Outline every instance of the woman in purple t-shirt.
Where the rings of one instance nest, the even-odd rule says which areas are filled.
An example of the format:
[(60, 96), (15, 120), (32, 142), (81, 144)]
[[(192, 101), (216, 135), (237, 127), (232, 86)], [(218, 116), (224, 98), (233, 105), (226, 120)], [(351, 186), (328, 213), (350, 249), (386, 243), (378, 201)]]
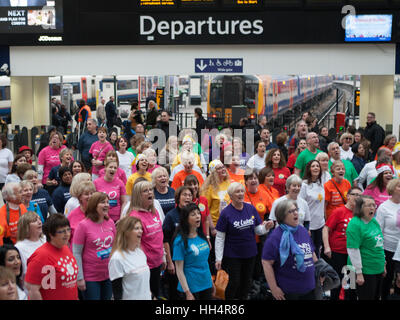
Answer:
[(299, 217), (297, 203), (293, 200), (288, 200), (278, 204), (276, 208), (275, 215), (279, 226), (270, 235), (264, 246), (262, 257), (262, 262), (266, 279), (273, 296), (277, 300), (314, 300), (315, 278), (315, 270), (314, 263), (318, 260), (315, 251), (313, 243), (307, 231), (303, 226), (299, 225)]
[(113, 220), (109, 218), (108, 214), (109, 210), (109, 199), (106, 193), (99, 192), (95, 192), (89, 200), (85, 214), (86, 218), (80, 222), (75, 232), (73, 240), (73, 253), (78, 265), (78, 281), (77, 283), (79, 290), (83, 291), (84, 300), (110, 300), (112, 295), (112, 286), (109, 277), (108, 264), (113, 243), (116, 233), (116, 229)]
[(268, 229), (272, 227), (272, 223), (267, 224), (267, 221), (262, 222), (260, 217), (254, 206), (244, 202), (245, 189), (241, 183), (233, 182), (228, 188), (227, 192), (232, 202), (232, 203), (222, 210), (216, 226), (217, 233), (215, 244), (215, 249), (216, 261), (215, 266), (217, 270), (224, 269), (229, 275), (229, 282), (225, 291), (225, 296), (226, 300), (239, 299), (246, 300), (249, 292), (257, 250), (255, 234), (261, 235), (266, 234)]

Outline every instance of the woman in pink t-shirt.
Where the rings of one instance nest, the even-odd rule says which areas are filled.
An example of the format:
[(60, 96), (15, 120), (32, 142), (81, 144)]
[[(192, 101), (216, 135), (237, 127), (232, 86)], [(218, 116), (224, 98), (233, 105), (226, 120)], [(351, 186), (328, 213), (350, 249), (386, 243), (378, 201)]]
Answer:
[(94, 183), (97, 191), (106, 193), (108, 195), (110, 208), (109, 213), (110, 218), (116, 223), (120, 218), (121, 212), (121, 208), (123, 208), (128, 200), (126, 195), (126, 191), (125, 186), (121, 180), (116, 176), (118, 165), (117, 161), (111, 160), (106, 160), (105, 165), (105, 175), (95, 180)]
[(60, 165), (60, 161), (59, 154), (62, 149), (67, 148), (62, 144), (63, 140), (63, 135), (59, 132), (53, 132), (50, 136), (49, 146), (48, 146), (41, 150), (38, 156), (38, 169), (39, 179), (41, 179), (42, 185), (46, 185), (47, 178), (52, 168)]
[[(124, 185), (126, 185), (127, 179), (127, 177), (125, 172), (122, 168), (121, 170), (119, 160), (117, 153), (113, 150), (109, 151), (108, 151), (105, 158), (104, 163), (111, 161), (113, 161), (117, 162), (118, 166), (117, 171), (115, 175), (118, 178), (122, 181)], [(99, 177), (104, 177), (105, 173), (105, 168), (104, 168), (99, 171)]]
[(378, 209), (379, 205), (392, 197), (387, 193), (386, 187), (389, 181), (393, 179), (394, 171), (390, 165), (382, 163), (377, 166), (376, 170), (378, 174), (375, 180), (369, 185), (368, 185), (363, 194), (365, 195), (369, 195), (373, 197)]
[(162, 222), (157, 211), (154, 207), (154, 196), (152, 183), (147, 181), (141, 181), (134, 184), (131, 196), (130, 206), (128, 210), (130, 216), (138, 217), (142, 221), (143, 229), (143, 233), (141, 241), (142, 248), (147, 258), (147, 262), (150, 268), (151, 273), (150, 278), (150, 285), (151, 291), (154, 297), (159, 297), (160, 281), (160, 272), (165, 269), (166, 264), (164, 255)]
[(71, 233), (70, 244), (72, 244), (75, 231), (78, 225), (85, 217), (85, 213), (87, 209), (88, 202), (93, 193), (96, 192), (95, 184), (91, 181), (84, 181), (77, 187), (76, 192), (76, 196), (79, 202), (79, 206), (70, 212), (67, 217), (70, 223)]
[(104, 168), (104, 161), (106, 157), (107, 151), (114, 150), (111, 144), (106, 140), (107, 136), (107, 129), (104, 127), (100, 127), (98, 130), (98, 136), (99, 140), (93, 143), (89, 151), (92, 157), (92, 179), (93, 181), (99, 177), (99, 171)]
[(109, 207), (109, 198), (105, 193), (99, 192), (95, 192), (89, 200), (86, 212), (86, 218), (80, 222), (75, 232), (73, 240), (73, 254), (76, 259), (79, 271), (77, 279), (78, 289), (82, 291), (84, 300), (110, 300), (112, 295), (112, 286), (109, 277), (108, 264), (111, 251), (116, 232), (115, 223), (108, 217)]

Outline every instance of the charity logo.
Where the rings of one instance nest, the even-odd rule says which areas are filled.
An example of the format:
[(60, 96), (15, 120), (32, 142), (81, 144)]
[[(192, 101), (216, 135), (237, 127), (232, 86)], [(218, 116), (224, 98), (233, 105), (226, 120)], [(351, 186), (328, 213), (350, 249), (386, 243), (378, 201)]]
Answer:
[(198, 206), (201, 212), (204, 212), (206, 208), (204, 204), (200, 203)]
[(196, 245), (192, 244), (191, 246), (191, 250), (192, 250), (195, 256), (198, 256), (200, 252)]
[(78, 271), (78, 267), (74, 259), (73, 259), (68, 256), (62, 258), (61, 257), (57, 263), (62, 273), (61, 278), (61, 280), (71, 281), (77, 279)]

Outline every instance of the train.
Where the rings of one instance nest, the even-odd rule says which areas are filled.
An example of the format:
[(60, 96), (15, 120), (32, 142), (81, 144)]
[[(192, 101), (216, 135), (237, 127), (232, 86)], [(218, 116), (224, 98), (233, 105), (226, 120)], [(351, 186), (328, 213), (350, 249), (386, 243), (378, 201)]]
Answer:
[(333, 85), (333, 75), (297, 75), (290, 76), (250, 75), (219, 75), (211, 79), (208, 84), (207, 99), (207, 107), (208, 119), (217, 124), (230, 124), (237, 125), (240, 117), (246, 117), (249, 119), (257, 119), (260, 115), (265, 115), (269, 124), (275, 127), (285, 124), (285, 115), (289, 112), (295, 113), (303, 110), (307, 110), (316, 100), (322, 98), (329, 93)]

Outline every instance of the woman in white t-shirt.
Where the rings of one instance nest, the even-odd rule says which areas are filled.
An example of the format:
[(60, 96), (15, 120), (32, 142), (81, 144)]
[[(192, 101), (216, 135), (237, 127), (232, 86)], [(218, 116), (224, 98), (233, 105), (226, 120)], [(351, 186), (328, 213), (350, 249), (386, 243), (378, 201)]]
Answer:
[(322, 231), (325, 224), (325, 193), (324, 186), (321, 181), (322, 172), (320, 163), (316, 160), (309, 161), (306, 166), (302, 185), (299, 196), (301, 198), (307, 202), (310, 212), (310, 226), (311, 238), (314, 244), (317, 257), (319, 257), (323, 242), (322, 241)]
[[(40, 216), (36, 213), (32, 211), (28, 211), (19, 219), (18, 224), (17, 242), (15, 246), (19, 249), (22, 266), (22, 274), (21, 278), (23, 283), (27, 268), (27, 261), (32, 254), (41, 246), (46, 242), (46, 238), (44, 236), (42, 232), (42, 222)], [(25, 292), (28, 293), (26, 289), (25, 288)]]
[(248, 168), (257, 170), (257, 173), (262, 169), (265, 167), (266, 151), (266, 147), (264, 142), (260, 140), (255, 143), (255, 151), (256, 153), (248, 160), (247, 164), (246, 164)]
[(385, 253), (387, 276), (383, 279), (381, 299), (386, 300), (389, 294), (394, 275), (394, 265), (393, 256), (396, 250), (398, 243), (400, 243), (400, 179), (392, 179), (388, 184), (386, 188), (387, 192), (391, 197), (390, 199), (382, 203), (378, 208), (376, 214), (376, 219), (380, 225), (384, 239), (384, 251)]
[(14, 158), (13, 154), (11, 150), (7, 148), (7, 139), (5, 135), (1, 133), (0, 138), (0, 189), (4, 186), (8, 173), (11, 172), (12, 165), (14, 160)]
[(111, 256), (108, 267), (109, 269), (109, 275), (112, 285), (113, 296), (114, 300), (151, 300), (150, 279), (150, 269), (148, 265), (146, 256), (140, 247), (143, 230), (141, 220), (136, 217), (128, 216), (118, 221), (117, 227), (117, 234), (112, 249)]
[(303, 226), (308, 230), (310, 226), (310, 211), (308, 205), (306, 201), (299, 197), (300, 189), (301, 191), (302, 182), (301, 178), (297, 174), (292, 174), (286, 181), (286, 188), (287, 194), (279, 198), (274, 201), (272, 206), (269, 218), (270, 220), (277, 221), (275, 214), (276, 206), (281, 202), (289, 200), (293, 200), (297, 202), (298, 212), (299, 224)]
[(322, 185), (323, 185), (331, 179), (332, 177), (329, 171), (329, 158), (328, 154), (324, 152), (319, 152), (321, 153), (318, 153), (315, 159), (316, 160), (318, 160), (320, 164), (322, 173), (321, 174), (321, 181)]
[(119, 162), (119, 166), (125, 173), (127, 178), (129, 178), (132, 173), (132, 163), (135, 159), (135, 157), (132, 153), (127, 151), (128, 146), (128, 142), (126, 138), (125, 137), (121, 137), (116, 141), (117, 153)]
[(343, 160), (352, 160), (354, 154), (353, 153), (351, 147), (354, 141), (354, 136), (350, 133), (346, 132), (342, 134), (342, 135), (340, 138), (340, 145), (341, 143), (340, 152), (340, 159)]

